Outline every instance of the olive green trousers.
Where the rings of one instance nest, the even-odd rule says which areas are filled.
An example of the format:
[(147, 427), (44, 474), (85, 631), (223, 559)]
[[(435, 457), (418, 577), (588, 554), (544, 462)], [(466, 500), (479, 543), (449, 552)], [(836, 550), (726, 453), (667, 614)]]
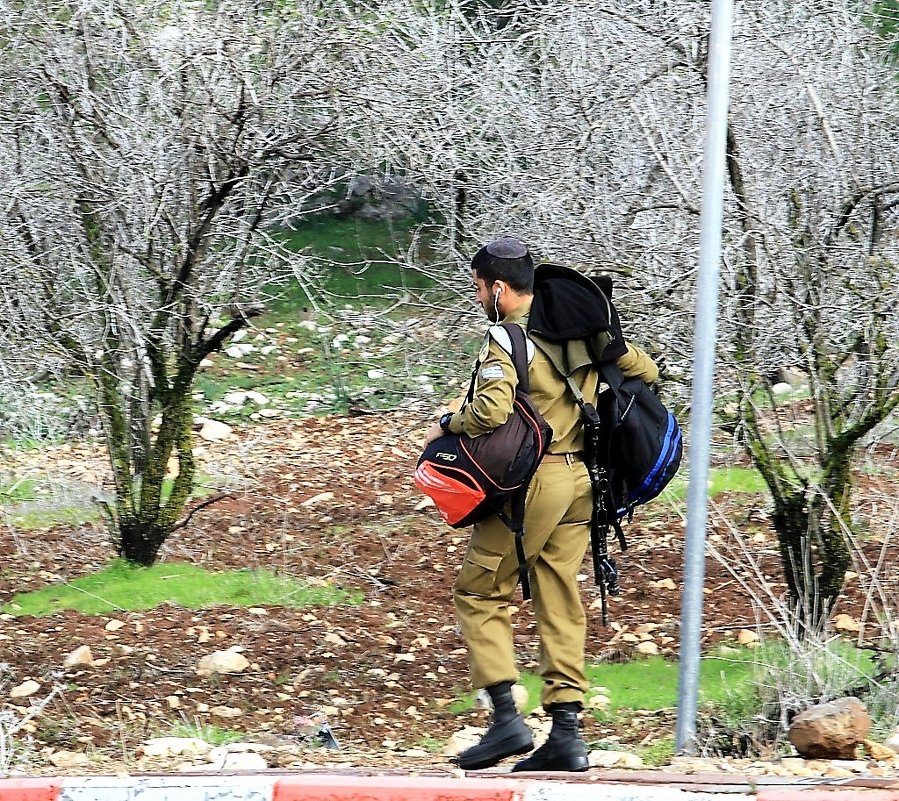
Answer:
[[(586, 620), (577, 580), (589, 539), (593, 495), (586, 467), (582, 461), (543, 461), (529, 487), (526, 504), (524, 548), (530, 572), (531, 595), (539, 640), (539, 672), (543, 680), (542, 703), (582, 702), (588, 685), (584, 670)], [(454, 600), (462, 635), (468, 650), (472, 683), (478, 689), (504, 681), (518, 680), (509, 607), (515, 593), (518, 579), (518, 564), (512, 532), (495, 515), (475, 525), (454, 589)]]

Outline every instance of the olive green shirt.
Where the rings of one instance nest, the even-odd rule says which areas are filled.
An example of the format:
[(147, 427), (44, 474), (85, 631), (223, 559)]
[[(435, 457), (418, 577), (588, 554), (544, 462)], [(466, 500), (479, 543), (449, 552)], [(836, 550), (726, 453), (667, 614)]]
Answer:
[[(511, 356), (488, 332), (481, 347), (473, 399), (451, 418), (448, 430), (453, 433), (465, 433), (473, 437), (486, 433), (503, 424), (512, 413), (515, 391), (518, 382)], [(528, 372), (530, 397), (553, 430), (553, 437), (548, 450), (551, 454), (583, 451), (583, 429), (580, 411), (563, 377), (539, 348), (535, 348)], [(638, 347), (628, 343), (628, 351), (616, 360), (625, 377), (638, 377), (650, 384), (658, 379), (658, 368), (649, 356)], [(585, 399), (595, 401), (600, 387), (598, 371), (584, 366), (573, 373), (572, 378), (580, 388)], [(526, 326), (531, 304), (531, 298), (507, 315), (502, 322)]]

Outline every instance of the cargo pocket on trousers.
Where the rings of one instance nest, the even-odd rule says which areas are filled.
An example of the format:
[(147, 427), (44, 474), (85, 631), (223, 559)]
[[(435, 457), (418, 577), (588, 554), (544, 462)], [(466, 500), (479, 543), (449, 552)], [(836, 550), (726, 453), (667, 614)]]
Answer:
[(497, 554), (476, 548), (469, 548), (466, 554), (455, 584), (456, 592), (467, 595), (486, 597), (493, 595), (495, 591), (498, 567), (504, 558), (504, 554)]

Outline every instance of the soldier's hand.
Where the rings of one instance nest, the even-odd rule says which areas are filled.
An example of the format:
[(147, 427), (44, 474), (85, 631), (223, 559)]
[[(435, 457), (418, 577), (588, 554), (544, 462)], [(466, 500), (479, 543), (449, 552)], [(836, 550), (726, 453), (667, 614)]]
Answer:
[(435, 440), (446, 434), (440, 427), (439, 422), (434, 422), (425, 435), (424, 444), (425, 447)]

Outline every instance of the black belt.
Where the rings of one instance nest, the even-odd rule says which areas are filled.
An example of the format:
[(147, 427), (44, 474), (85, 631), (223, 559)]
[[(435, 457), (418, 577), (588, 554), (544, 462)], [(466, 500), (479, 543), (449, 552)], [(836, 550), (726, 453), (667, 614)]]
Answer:
[(576, 462), (581, 462), (584, 460), (584, 456), (583, 452), (569, 452), (565, 453), (549, 453), (545, 454), (542, 461), (552, 463), (565, 462), (569, 464)]

